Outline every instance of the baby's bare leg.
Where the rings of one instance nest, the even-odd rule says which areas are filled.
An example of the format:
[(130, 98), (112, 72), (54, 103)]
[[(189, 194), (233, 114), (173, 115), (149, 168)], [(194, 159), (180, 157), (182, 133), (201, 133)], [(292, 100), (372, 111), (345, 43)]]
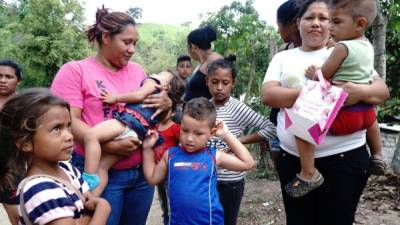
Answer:
[(382, 145), (380, 131), (379, 126), (377, 121), (375, 121), (373, 125), (367, 129), (367, 142), (371, 152), (371, 158), (370, 173), (374, 175), (383, 175), (385, 174), (387, 169), (387, 165), (383, 158), (382, 149)]
[(101, 156), (101, 144), (112, 140), (124, 131), (125, 125), (115, 119), (111, 119), (105, 121), (98, 124), (94, 127), (88, 130), (88, 132), (84, 135), (85, 153), (85, 169), (84, 169), (86, 173), (97, 173)]
[(323, 177), (315, 167), (315, 158), (314, 153), (315, 149), (314, 145), (300, 138), (295, 137), (298, 150), (300, 157), (301, 169), (300, 174), (295, 177), (294, 180), (285, 185), (285, 190), (287, 194), (291, 197), (298, 198), (308, 194), (308, 193), (322, 185), (324, 181)]
[(98, 174), (100, 178), (100, 183), (96, 188), (92, 190), (92, 194), (97, 197), (99, 197), (102, 193), (104, 190), (104, 189), (108, 182), (108, 173), (109, 169), (122, 157), (115, 155), (106, 153), (104, 154), (103, 154), (101, 158), (99, 167), (98, 172)]
[(374, 158), (382, 158), (382, 145), (380, 131), (379, 125), (377, 121), (375, 121), (373, 125), (367, 129), (367, 142), (371, 152), (371, 156)]
[(300, 176), (305, 179), (311, 179), (313, 176), (315, 171), (315, 167), (314, 162), (315, 161), (314, 156), (314, 152), (315, 148), (314, 145), (300, 138), (296, 137), (295, 136), (297, 145), (300, 158), (301, 167)]
[[(101, 144), (112, 140), (124, 131), (125, 125), (115, 119), (111, 119), (103, 122), (90, 129), (84, 136), (85, 150), (85, 165), (84, 172), (82, 175), (83, 179), (88, 183), (90, 190), (92, 190), (98, 186), (102, 181), (98, 174), (100, 161), (102, 157), (101, 148)], [(110, 167), (113, 165), (111, 163)]]

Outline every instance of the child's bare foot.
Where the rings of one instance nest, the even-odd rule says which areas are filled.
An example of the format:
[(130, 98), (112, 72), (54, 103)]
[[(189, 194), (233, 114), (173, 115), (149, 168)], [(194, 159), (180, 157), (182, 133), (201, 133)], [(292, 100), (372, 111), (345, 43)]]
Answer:
[(378, 155), (373, 155), (371, 156), (370, 165), (370, 173), (373, 175), (379, 175), (377, 176), (383, 175), (386, 173), (387, 165), (385, 161), (383, 160), (382, 156)]
[(323, 176), (319, 172), (316, 168), (314, 173), (310, 179), (306, 179), (302, 177), (298, 173), (294, 180), (289, 183), (285, 186), (285, 190), (288, 195), (289, 196), (293, 198), (299, 198), (304, 196), (313, 190), (317, 188), (323, 184), (324, 180)]

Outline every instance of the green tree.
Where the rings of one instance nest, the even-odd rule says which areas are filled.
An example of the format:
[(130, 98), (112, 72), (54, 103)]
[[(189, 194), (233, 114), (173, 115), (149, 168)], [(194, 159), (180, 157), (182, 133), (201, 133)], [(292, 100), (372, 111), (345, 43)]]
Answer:
[[(398, 72), (400, 69), (400, 0), (379, 0), (381, 9), (382, 17), (386, 19), (385, 41), (384, 49), (380, 49), (375, 53), (379, 55), (385, 57), (386, 63), (386, 81), (389, 87), (391, 92), (391, 97), (400, 96), (400, 77), (398, 76)], [(373, 31), (373, 35), (376, 35)]]
[(217, 39), (215, 43), (215, 50), (225, 56), (232, 53), (237, 56), (237, 60), (236, 65), (238, 69), (238, 75), (236, 79), (236, 87), (233, 93), (237, 96), (243, 94), (246, 96), (259, 96), (263, 78), (267, 67), (269, 52), (269, 48), (268, 41), (271, 39), (278, 40), (276, 31), (271, 27), (267, 26), (265, 22), (259, 19), (258, 13), (253, 6), (254, 0), (249, 0), (243, 4), (238, 1), (231, 2), (231, 5), (222, 7), (217, 13), (209, 13), (201, 24), (201, 26), (210, 25), (216, 29), (217, 33)]
[(131, 7), (133, 8), (129, 8), (127, 12), (130, 15), (136, 20), (140, 20), (138, 19), (142, 18), (142, 14), (143, 10), (139, 7)]
[(9, 4), (4, 1), (0, 1), (0, 55), (0, 59), (12, 57), (8, 54), (14, 45), (13, 41), (14, 37), (14, 26), (10, 24), (16, 24), (16, 22), (19, 19), (18, 14), (17, 7), (13, 4)]
[(16, 2), (7, 9), (12, 10), (15, 8), (19, 19), (9, 22), (5, 27), (0, 29), (0, 35), (11, 38), (11, 42), (4, 46), (0, 46), (1, 50), (5, 49), (7, 56), (17, 59), (23, 63), (24, 67), (26, 80), (23, 82), (24, 86), (48, 86), (61, 65), (68, 61), (85, 57), (89, 52), (89, 46), (84, 35), (83, 10), (77, 0), (22, 0)]
[(174, 69), (175, 67), (177, 57), (182, 54), (186, 53), (186, 36), (190, 28), (186, 27), (166, 25), (150, 24), (141, 24), (138, 26), (139, 34), (139, 41), (137, 47), (137, 51), (134, 56), (134, 60), (144, 66), (147, 73), (156, 73), (168, 69)]

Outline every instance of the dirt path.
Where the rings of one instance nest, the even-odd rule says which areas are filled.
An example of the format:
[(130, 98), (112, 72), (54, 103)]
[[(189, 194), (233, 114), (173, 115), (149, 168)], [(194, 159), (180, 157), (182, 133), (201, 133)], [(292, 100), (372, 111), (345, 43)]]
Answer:
[[(400, 225), (400, 175), (390, 174), (382, 177), (371, 177), (369, 180), (357, 210), (355, 225), (361, 224), (364, 225)], [(283, 205), (280, 192), (279, 182), (275, 181), (247, 179), (246, 184), (246, 189), (239, 216), (239, 225), (285, 225), (285, 217)]]
[[(365, 190), (358, 208), (355, 225), (400, 225), (400, 175), (389, 174), (383, 177), (371, 177)], [(285, 225), (285, 216), (280, 191), (279, 182), (263, 179), (253, 179), (249, 176), (246, 182), (246, 187), (241, 209), (239, 214), (238, 225)], [(147, 225), (162, 225), (161, 212), (157, 194), (155, 195), (150, 213), (148, 218)], [(10, 225), (7, 216), (1, 206), (0, 211), (0, 225)]]
[[(356, 217), (355, 225), (400, 225), (400, 176), (392, 174), (382, 177), (371, 177), (365, 190), (359, 205)], [(280, 185), (278, 181), (274, 181), (263, 179), (253, 179), (248, 176), (246, 183), (246, 187), (240, 213), (239, 214), (238, 225), (285, 225), (285, 215), (280, 190)], [(157, 198), (157, 196), (155, 196), (147, 225), (161, 225), (161, 212)]]

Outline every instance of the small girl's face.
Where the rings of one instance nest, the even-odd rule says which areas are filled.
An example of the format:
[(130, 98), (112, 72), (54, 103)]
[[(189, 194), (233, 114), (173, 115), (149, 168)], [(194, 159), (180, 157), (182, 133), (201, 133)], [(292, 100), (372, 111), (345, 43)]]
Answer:
[(31, 147), (30, 147), (32, 155), (34, 161), (38, 162), (49, 163), (56, 163), (59, 161), (70, 160), (73, 149), (73, 137), (71, 131), (71, 118), (69, 110), (67, 108), (60, 106), (50, 106), (49, 110), (40, 117), (37, 121), (38, 126), (34, 135), (31, 142)]
[(331, 37), (337, 42), (339, 41), (356, 39), (357, 38), (361, 37), (363, 34), (364, 28), (360, 26), (359, 22), (357, 21), (361, 18), (353, 18), (353, 16), (348, 12), (344, 9), (337, 9), (333, 8), (329, 10), (330, 20), (330, 25), (329, 29)]
[(208, 75), (207, 81), (207, 85), (211, 94), (213, 97), (214, 103), (217, 105), (223, 105), (229, 98), (231, 94), (232, 90), (234, 86), (234, 82), (231, 69), (218, 68), (218, 69)]

